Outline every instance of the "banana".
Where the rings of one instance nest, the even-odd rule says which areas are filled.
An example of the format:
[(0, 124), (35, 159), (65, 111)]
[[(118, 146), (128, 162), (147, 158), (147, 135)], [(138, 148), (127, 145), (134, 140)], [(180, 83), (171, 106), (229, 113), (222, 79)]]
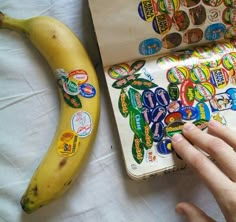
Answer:
[(81, 43), (75, 35), (69, 28), (59, 21), (51, 17), (45, 16), (40, 16), (27, 19), (15, 19), (0, 12), (0, 28), (11, 29), (24, 34), (40, 52), (47, 61), (51, 68), (55, 76), (59, 91), (60, 105), (60, 116), (56, 132), (49, 148), (40, 164), (34, 173), (26, 190), (21, 199), (21, 205), (23, 210), (27, 213), (31, 213), (62, 195), (70, 186), (86, 160), (95, 138), (98, 126), (100, 113), (100, 92), (96, 73), (89, 57)]

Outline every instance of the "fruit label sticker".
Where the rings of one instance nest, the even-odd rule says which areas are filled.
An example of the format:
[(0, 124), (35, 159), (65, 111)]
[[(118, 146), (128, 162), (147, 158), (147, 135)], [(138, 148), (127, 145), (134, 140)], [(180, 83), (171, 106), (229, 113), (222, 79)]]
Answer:
[(157, 0), (159, 12), (160, 11), (164, 13), (172, 13), (179, 10), (180, 6), (180, 0), (159, 0), (158, 2)]
[(148, 22), (151, 22), (156, 14), (157, 14), (158, 9), (157, 8), (157, 3), (153, 0), (143, 0), (139, 3), (138, 10), (139, 16), (144, 20)]
[(145, 40), (144, 40), (140, 43), (139, 48), (139, 53), (142, 55), (152, 55), (157, 53), (161, 50), (162, 46), (162, 42), (158, 39), (154, 38), (150, 38)]
[(80, 139), (79, 138), (77, 134), (73, 131), (64, 131), (59, 138), (60, 138), (58, 142), (57, 143), (57, 150), (59, 154), (60, 155), (64, 157), (68, 157), (72, 156), (77, 152), (79, 144)]
[(169, 32), (170, 28), (171, 30), (172, 22), (171, 17), (167, 14), (160, 14), (156, 16), (155, 16), (153, 20), (153, 29), (159, 34), (163, 35)]
[(80, 111), (76, 113), (72, 116), (71, 123), (72, 130), (76, 132), (77, 133), (79, 137), (87, 137), (92, 131), (92, 121), (91, 117), (89, 113), (85, 111)]
[(85, 83), (86, 84), (82, 84), (79, 88), (80, 92), (80, 95), (86, 98), (91, 98), (95, 96), (96, 94), (96, 90), (91, 84)]

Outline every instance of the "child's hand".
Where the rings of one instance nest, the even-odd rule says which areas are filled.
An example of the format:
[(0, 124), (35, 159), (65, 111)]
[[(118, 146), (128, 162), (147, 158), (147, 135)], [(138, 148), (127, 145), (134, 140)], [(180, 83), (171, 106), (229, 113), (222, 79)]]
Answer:
[[(232, 149), (236, 149), (236, 133), (230, 129), (213, 120), (211, 120), (208, 125), (208, 131), (211, 135), (208, 134), (202, 131), (192, 124), (186, 123), (183, 128), (183, 135), (179, 134), (174, 135), (172, 139), (172, 143), (176, 152), (188, 163), (204, 182), (214, 196), (224, 215), (227, 222), (236, 222), (236, 152)], [(195, 222), (215, 221), (208, 216), (199, 208), (187, 202), (177, 204), (176, 209), (177, 212), (186, 216), (188, 221)], [(212, 158), (216, 160), (216, 165), (201, 152), (190, 144), (195, 145), (202, 150), (210, 155)]]

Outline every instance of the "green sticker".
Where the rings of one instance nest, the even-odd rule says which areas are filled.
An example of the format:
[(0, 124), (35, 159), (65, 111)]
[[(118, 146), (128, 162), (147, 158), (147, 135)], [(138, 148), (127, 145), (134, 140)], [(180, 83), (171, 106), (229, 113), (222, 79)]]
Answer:
[(200, 129), (203, 130), (207, 128), (208, 126), (208, 120), (202, 119), (200, 119), (195, 121), (192, 123)]
[(74, 95), (74, 96), (67, 94), (63, 89), (62, 91), (62, 95), (63, 93), (64, 100), (70, 107), (75, 108), (82, 108), (82, 104), (78, 96), (79, 95)]
[(134, 138), (132, 146), (132, 152), (134, 160), (139, 164), (141, 164), (144, 158), (144, 148), (142, 143), (140, 139), (139, 139), (137, 135), (134, 135)]
[(137, 72), (138, 71), (145, 65), (146, 61), (144, 60), (139, 60), (135, 62), (131, 65), (131, 70), (129, 74), (132, 74)]
[(131, 129), (140, 139), (144, 134), (144, 123), (145, 123), (142, 115), (139, 111), (131, 107), (130, 110), (129, 115), (130, 113), (129, 117), (129, 121)]
[(170, 83), (168, 86), (168, 92), (171, 100), (175, 101), (178, 100), (179, 96), (179, 89), (177, 85), (176, 84)]
[(148, 80), (141, 78), (137, 78), (139, 79), (132, 80), (130, 85), (134, 88), (139, 90), (143, 90), (153, 88), (159, 86), (154, 83)]
[(178, 133), (178, 134), (182, 133), (182, 130), (183, 126), (185, 123), (181, 121), (177, 121), (170, 123), (167, 127), (166, 125), (165, 131), (167, 136), (172, 137), (173, 135)]
[(141, 111), (143, 106), (142, 101), (142, 97), (140, 93), (136, 90), (132, 88), (130, 88), (128, 92), (130, 99), (130, 100), (132, 107), (133, 107)]
[(112, 87), (119, 89), (125, 88), (125, 87), (129, 86), (131, 82), (136, 80), (140, 75), (141, 74), (134, 74), (132, 75), (127, 75), (115, 81), (112, 85)]
[(144, 128), (144, 135), (142, 137), (142, 141), (145, 149), (150, 149), (152, 147), (153, 143), (153, 134), (150, 127), (147, 123), (145, 123)]
[(122, 115), (122, 116), (126, 118), (128, 116), (129, 112), (130, 101), (128, 96), (122, 88), (120, 95), (118, 103), (119, 108), (120, 112)]

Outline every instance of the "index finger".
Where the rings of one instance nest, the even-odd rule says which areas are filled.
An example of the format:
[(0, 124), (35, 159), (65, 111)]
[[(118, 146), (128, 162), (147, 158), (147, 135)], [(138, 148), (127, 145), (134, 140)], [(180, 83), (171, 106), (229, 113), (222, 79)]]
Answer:
[(198, 150), (194, 147), (185, 139), (183, 135), (179, 134), (175, 134), (172, 138), (172, 143), (175, 150), (194, 170), (205, 183), (212, 192), (214, 196), (218, 196), (223, 194), (221, 193), (224, 192), (225, 187), (228, 187), (232, 182), (213, 162), (200, 151)]

